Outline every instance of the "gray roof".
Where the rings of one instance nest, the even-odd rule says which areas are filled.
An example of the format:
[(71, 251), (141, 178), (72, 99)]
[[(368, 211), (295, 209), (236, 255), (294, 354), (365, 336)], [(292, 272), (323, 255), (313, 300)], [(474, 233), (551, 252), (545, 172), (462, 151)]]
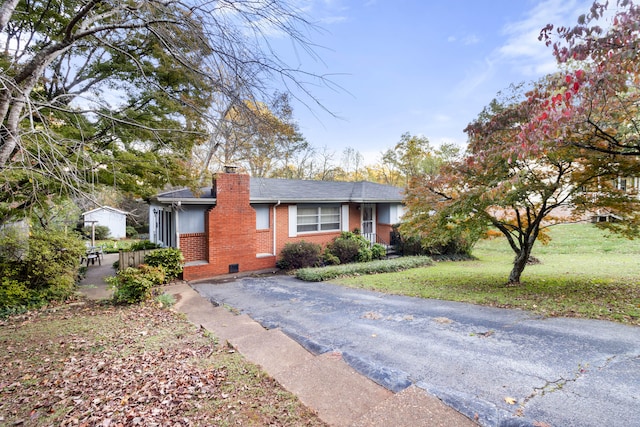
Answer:
[[(270, 178), (261, 178), (251, 177), (250, 182), (250, 203), (313, 203), (344, 202), (367, 203), (382, 203), (401, 202), (403, 198), (403, 188), (364, 181), (354, 182), (320, 181), (306, 180), (294, 180)], [(157, 201), (166, 203), (180, 201), (187, 204), (211, 204), (216, 202), (211, 193), (211, 187), (200, 189), (200, 195), (194, 195), (190, 189), (184, 189), (162, 193), (155, 197)]]

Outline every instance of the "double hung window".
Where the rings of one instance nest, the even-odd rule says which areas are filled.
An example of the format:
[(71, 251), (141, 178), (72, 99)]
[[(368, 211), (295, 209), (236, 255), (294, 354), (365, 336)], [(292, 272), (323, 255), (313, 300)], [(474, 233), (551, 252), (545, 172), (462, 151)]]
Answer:
[(340, 206), (336, 205), (324, 205), (304, 206), (298, 205), (297, 210), (297, 231), (302, 233), (307, 232), (334, 231), (340, 230)]

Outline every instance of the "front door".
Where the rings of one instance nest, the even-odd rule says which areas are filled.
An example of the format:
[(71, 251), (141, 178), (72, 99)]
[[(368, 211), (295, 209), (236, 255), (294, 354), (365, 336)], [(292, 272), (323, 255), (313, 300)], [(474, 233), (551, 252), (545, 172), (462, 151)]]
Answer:
[(370, 241), (375, 243), (375, 235), (376, 231), (375, 226), (375, 205), (371, 204), (363, 204), (361, 208), (361, 229), (362, 235)]

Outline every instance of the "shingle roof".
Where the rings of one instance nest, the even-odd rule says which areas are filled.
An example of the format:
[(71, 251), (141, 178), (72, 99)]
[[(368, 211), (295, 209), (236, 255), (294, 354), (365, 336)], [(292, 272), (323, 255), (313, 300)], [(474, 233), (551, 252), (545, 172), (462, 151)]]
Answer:
[[(339, 202), (378, 203), (401, 202), (403, 198), (403, 188), (363, 181), (357, 182), (346, 182), (280, 179), (272, 178), (260, 178), (250, 177), (250, 199), (252, 203), (264, 203), (275, 202), (288, 203)], [(199, 196), (194, 195), (190, 189), (183, 189), (160, 194), (155, 198), (161, 202), (175, 202), (180, 201), (193, 204), (216, 203), (211, 194), (211, 188), (206, 187), (200, 190)]]

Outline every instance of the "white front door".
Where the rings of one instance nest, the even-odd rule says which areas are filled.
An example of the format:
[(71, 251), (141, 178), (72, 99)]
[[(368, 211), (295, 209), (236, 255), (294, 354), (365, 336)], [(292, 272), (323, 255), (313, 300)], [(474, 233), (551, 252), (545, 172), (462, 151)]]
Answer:
[(375, 235), (376, 231), (375, 226), (375, 205), (371, 204), (363, 204), (361, 208), (361, 234), (366, 238), (371, 241), (375, 241)]

